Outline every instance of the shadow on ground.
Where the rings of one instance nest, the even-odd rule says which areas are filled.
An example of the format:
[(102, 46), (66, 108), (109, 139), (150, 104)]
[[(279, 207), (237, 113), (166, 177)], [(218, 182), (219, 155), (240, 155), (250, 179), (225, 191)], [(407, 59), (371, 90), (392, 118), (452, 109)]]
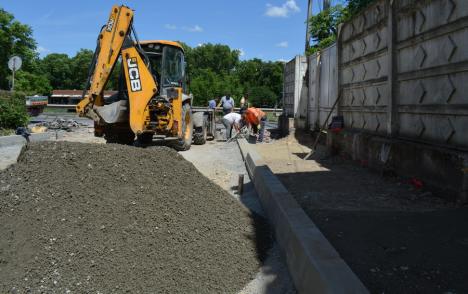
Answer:
[(359, 277), (372, 293), (468, 293), (468, 268), (465, 264), (468, 260), (468, 208), (460, 208), (433, 195), (429, 192), (417, 189), (395, 177), (382, 177), (351, 162), (334, 157), (329, 157), (324, 160), (316, 160), (324, 169), (311, 172), (276, 174), (279, 178), (352, 269)]

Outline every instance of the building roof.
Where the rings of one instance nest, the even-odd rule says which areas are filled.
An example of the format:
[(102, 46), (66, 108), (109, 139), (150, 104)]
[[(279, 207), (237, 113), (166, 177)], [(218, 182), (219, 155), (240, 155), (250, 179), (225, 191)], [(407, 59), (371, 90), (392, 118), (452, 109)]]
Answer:
[[(67, 98), (65, 97), (72, 98), (81, 98), (82, 96), (83, 91), (81, 90), (53, 90), (52, 93), (51, 97), (60, 97)], [(104, 97), (109, 97), (114, 94), (118, 92), (116, 91), (105, 91), (104, 93)]]

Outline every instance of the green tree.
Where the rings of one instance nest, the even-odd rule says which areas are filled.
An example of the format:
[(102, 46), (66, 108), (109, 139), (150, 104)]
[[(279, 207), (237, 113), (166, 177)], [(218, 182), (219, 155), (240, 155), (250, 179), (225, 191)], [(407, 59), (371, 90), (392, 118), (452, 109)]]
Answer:
[(306, 54), (312, 54), (331, 45), (336, 41), (338, 24), (348, 20), (363, 10), (376, 0), (347, 0), (347, 6), (336, 5), (322, 11), (316, 15), (312, 16), (309, 20), (311, 27), (311, 33), (314, 44), (307, 50)]
[(225, 45), (217, 44), (205, 44), (186, 51), (187, 60), (190, 64), (191, 73), (196, 73), (196, 71), (204, 69), (208, 69), (212, 70), (215, 74), (229, 74), (235, 67), (238, 64), (240, 52), (237, 50), (231, 50), (229, 46)]
[(347, 9), (348, 9), (346, 17), (348, 19), (353, 16), (359, 13), (360, 12), (373, 2), (375, 2), (375, 0), (348, 0), (348, 4)]
[(71, 71), (74, 74), (70, 77), (71, 81), (71, 88), (76, 89), (83, 89), (87, 80), (88, 76), (89, 67), (92, 61), (94, 53), (92, 50), (86, 49), (80, 49), (72, 59), (70, 63)]
[(253, 106), (258, 107), (273, 107), (277, 101), (278, 97), (277, 96), (269, 87), (263, 86), (257, 86), (252, 88), (251, 93), (250, 91), (249, 101)]
[(28, 122), (29, 118), (26, 111), (25, 102), (25, 94), (20, 92), (16, 92), (12, 94), (7, 92), (0, 92), (0, 129), (14, 129), (21, 126), (25, 126)]
[(39, 55), (35, 51), (36, 47), (36, 43), (32, 36), (32, 30), (30, 26), (21, 23), (15, 20), (13, 15), (1, 8), (0, 9), (0, 88), (5, 89), (9, 87), (7, 77), (11, 75), (11, 72), (7, 66), (8, 59), (12, 56), (17, 55), (21, 57), (23, 61), (22, 69), (26, 71), (30, 71), (35, 69), (35, 63)]
[(48, 78), (53, 89), (68, 89), (72, 88), (73, 84), (72, 79), (72, 74), (74, 74), (72, 70), (72, 62), (67, 54), (52, 53), (43, 58), (40, 63), (42, 70)]
[(250, 93), (254, 88), (262, 86), (267, 88), (274, 93), (274, 100), (278, 99), (282, 96), (283, 80), (283, 64), (279, 62), (265, 62), (259, 59), (251, 59), (253, 60), (242, 61), (236, 69), (236, 74), (242, 86), (244, 93)]
[(45, 75), (41, 75), (27, 72), (21, 70), (16, 73), (15, 79), (15, 90), (23, 92), (30, 95), (34, 95), (38, 94), (43, 95), (48, 95), (52, 92), (52, 88), (48, 79)]
[(313, 16), (309, 19), (310, 25), (310, 31), (312, 36), (313, 44), (307, 53), (312, 54), (319, 50), (320, 50), (329, 46), (335, 42), (337, 34), (338, 28), (338, 24), (342, 22), (344, 18), (347, 14), (347, 9), (340, 5), (336, 5), (329, 8)]

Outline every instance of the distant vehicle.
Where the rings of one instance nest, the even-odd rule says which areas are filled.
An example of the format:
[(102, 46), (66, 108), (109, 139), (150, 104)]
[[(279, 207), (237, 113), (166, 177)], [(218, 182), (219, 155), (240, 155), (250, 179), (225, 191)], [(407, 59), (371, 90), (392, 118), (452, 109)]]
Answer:
[(38, 116), (39, 114), (43, 112), (44, 108), (47, 106), (48, 102), (48, 97), (46, 96), (41, 96), (36, 95), (32, 96), (26, 96), (26, 102), (27, 112), (32, 116)]

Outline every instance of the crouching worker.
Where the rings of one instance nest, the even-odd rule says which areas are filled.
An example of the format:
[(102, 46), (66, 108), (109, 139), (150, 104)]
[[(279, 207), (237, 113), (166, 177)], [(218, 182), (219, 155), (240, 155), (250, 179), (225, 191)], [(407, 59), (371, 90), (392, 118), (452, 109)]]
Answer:
[(232, 135), (232, 131), (233, 127), (238, 133), (240, 129), (240, 123), (242, 118), (240, 114), (238, 113), (232, 112), (223, 116), (222, 122), (226, 129), (226, 140), (230, 139)]
[(264, 133), (265, 131), (266, 115), (264, 112), (259, 109), (252, 107), (249, 108), (241, 110), (242, 118), (243, 122), (252, 128), (253, 132), (258, 135), (258, 141), (261, 142), (263, 141)]

